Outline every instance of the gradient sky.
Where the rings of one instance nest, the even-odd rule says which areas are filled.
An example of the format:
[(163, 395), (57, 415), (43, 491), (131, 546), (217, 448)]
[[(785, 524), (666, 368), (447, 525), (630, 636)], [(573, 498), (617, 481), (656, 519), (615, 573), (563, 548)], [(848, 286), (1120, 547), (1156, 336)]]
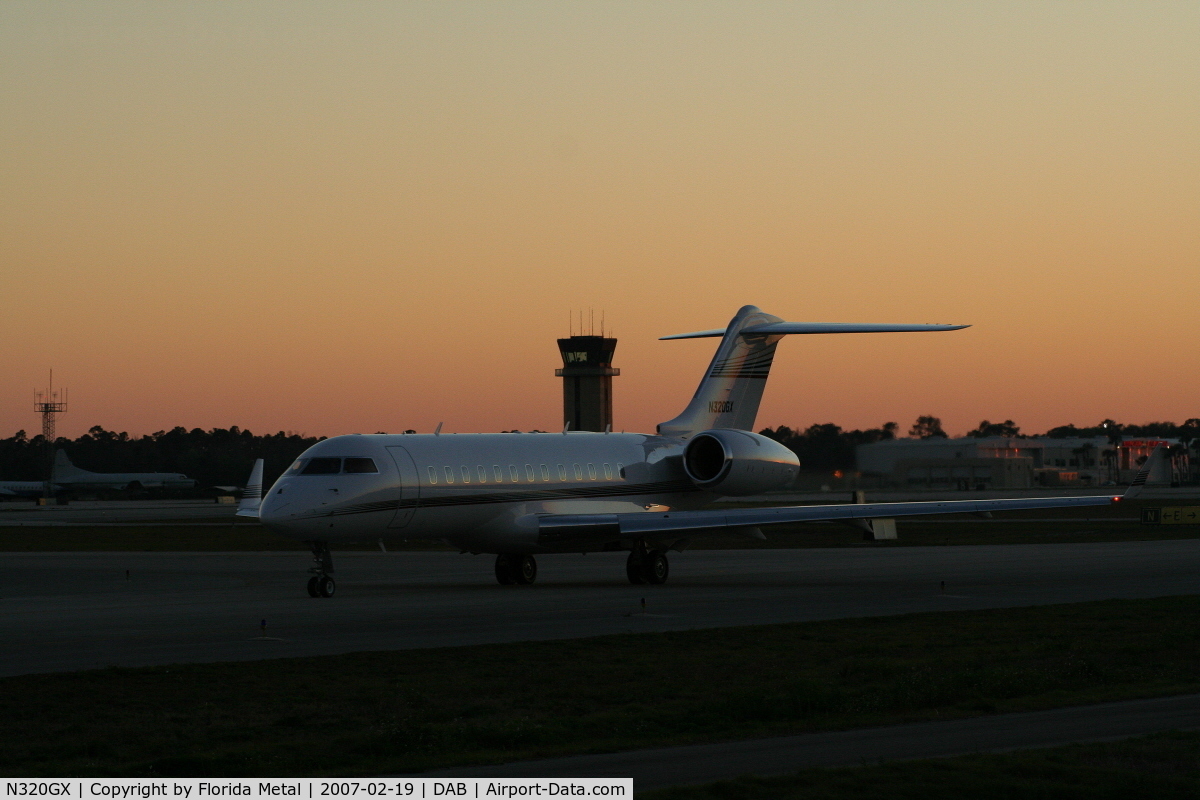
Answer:
[(656, 342), (660, 335), (721, 326), (747, 302), (791, 321), (966, 322), (975, 327), (954, 333), (790, 337), (781, 345), (758, 424), (872, 426), (934, 413), (952, 434), (1009, 417), (1028, 432), (1111, 417), (1128, 423), (1200, 417), (1200, 3), (1044, 3), (629, 3), (5, 2), (0, 7), (0, 348), (0, 436), (41, 429), (31, 403), (51, 367), (72, 398), (58, 434), (75, 437), (93, 425), (140, 434), (178, 425), (333, 435), (350, 431), (556, 429), (562, 425), (557, 347), (572, 311), (593, 309), (618, 336), (615, 427), (646, 431), (683, 408), (711, 354), (716, 340)]

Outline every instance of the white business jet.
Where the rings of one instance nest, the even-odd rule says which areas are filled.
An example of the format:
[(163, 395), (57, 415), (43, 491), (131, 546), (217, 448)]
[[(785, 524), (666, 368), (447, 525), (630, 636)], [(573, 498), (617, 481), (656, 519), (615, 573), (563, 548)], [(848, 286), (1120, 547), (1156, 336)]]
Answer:
[[(762, 538), (762, 526), (837, 519), (850, 522), (901, 516), (1108, 504), (1121, 498), (1106, 496), (917, 502), (707, 510), (701, 508), (718, 497), (755, 495), (788, 486), (799, 472), (798, 458), (788, 447), (751, 432), (779, 340), (790, 334), (946, 331), (968, 326), (788, 322), (745, 305), (725, 328), (664, 337), (670, 339), (721, 337), (721, 343), (692, 400), (680, 415), (659, 425), (655, 434), (576, 432), (521, 434), (441, 434), (409, 435), (344, 435), (312, 445), (261, 497), (262, 462), (256, 463), (238, 514), (257, 517), (270, 530), (309, 543), (315, 561), (307, 591), (314, 597), (331, 597), (335, 590), (330, 544), (420, 538), (445, 539), (465, 552), (496, 554), (495, 575), (500, 584), (531, 584), (537, 576), (536, 554), (629, 551), (626, 569), (629, 582), (659, 584), (668, 580), (668, 550), (684, 551), (691, 536), (706, 531)], [(1151, 458), (1132, 491), (1146, 481)]]

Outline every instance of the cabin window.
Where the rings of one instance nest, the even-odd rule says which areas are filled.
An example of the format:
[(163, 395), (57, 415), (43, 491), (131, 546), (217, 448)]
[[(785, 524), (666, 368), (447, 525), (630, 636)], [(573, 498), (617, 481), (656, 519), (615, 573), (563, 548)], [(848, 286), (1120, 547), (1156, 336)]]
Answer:
[(531, 483), (535, 481), (535, 475), (533, 466), (529, 464), (525, 464), (525, 472), (527, 481)]
[(560, 482), (561, 481), (567, 481), (567, 473), (565, 467), (561, 464), (557, 464), (557, 469)]
[(550, 477), (549, 469), (546, 464), (541, 464), (540, 469), (541, 477), (542, 481), (549, 481)]
[(449, 466), (445, 466), (444, 471), (446, 477), (446, 481), (449, 485), (454, 483), (454, 473), (453, 468)]
[(338, 474), (341, 470), (341, 458), (311, 458), (304, 468), (302, 474), (307, 475), (319, 475)]
[(587, 466), (590, 480), (597, 480), (597, 474), (595, 465), (590, 462)]
[(517, 467), (514, 465), (509, 465), (509, 474), (511, 482), (515, 483), (519, 482), (519, 476)]
[(617, 474), (620, 479), (624, 479), (625, 477), (623, 466), (619, 461), (615, 466)]
[(573, 464), (573, 468), (576, 480), (582, 480), (582, 472), (580, 464), (576, 463), (577, 464)]
[(503, 475), (503, 471), (502, 467), (498, 465), (494, 465), (493, 470), (494, 478), (496, 482), (503, 482), (504, 478)]
[(468, 484), (471, 480), (471, 476), (470, 471), (468, 467), (464, 465), (461, 469), (462, 480), (464, 484)]
[(482, 465), (477, 465), (477, 471), (478, 479), (480, 483), (486, 483), (487, 477), (487, 472), (486, 468)]
[(370, 458), (345, 458), (343, 471), (348, 474), (356, 474), (379, 473), (374, 461)]
[(437, 472), (435, 467), (429, 465), (428, 470), (429, 483), (432, 485), (436, 485), (438, 481), (437, 480)]
[(606, 462), (603, 466), (604, 471), (605, 479), (611, 481), (612, 479), (612, 473), (611, 466)]

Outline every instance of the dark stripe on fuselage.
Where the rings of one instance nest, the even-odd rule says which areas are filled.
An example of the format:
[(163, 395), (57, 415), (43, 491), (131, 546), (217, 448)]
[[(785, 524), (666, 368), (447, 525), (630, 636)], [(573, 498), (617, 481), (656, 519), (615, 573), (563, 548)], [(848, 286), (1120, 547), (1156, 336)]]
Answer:
[(327, 511), (304, 514), (305, 517), (338, 516), (380, 512), (411, 508), (457, 507), (475, 505), (490, 505), (570, 499), (611, 498), (652, 494), (673, 494), (702, 491), (687, 479), (646, 484), (546, 489), (531, 489), (520, 491), (497, 493), (463, 494), (383, 501), (339, 507)]

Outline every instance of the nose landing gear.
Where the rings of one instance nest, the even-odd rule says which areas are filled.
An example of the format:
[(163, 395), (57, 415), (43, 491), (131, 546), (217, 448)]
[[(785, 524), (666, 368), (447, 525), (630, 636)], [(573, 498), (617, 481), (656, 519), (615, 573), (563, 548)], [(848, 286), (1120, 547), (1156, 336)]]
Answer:
[(315, 565), (308, 570), (314, 575), (308, 580), (307, 587), (308, 594), (314, 598), (328, 598), (333, 596), (336, 590), (336, 583), (329, 573), (334, 571), (331, 554), (327, 542), (319, 541), (309, 542)]
[(497, 556), (495, 567), (495, 574), (499, 583), (503, 585), (511, 585), (516, 584), (527, 585), (535, 582), (537, 574), (537, 565), (533, 555), (501, 554)]

